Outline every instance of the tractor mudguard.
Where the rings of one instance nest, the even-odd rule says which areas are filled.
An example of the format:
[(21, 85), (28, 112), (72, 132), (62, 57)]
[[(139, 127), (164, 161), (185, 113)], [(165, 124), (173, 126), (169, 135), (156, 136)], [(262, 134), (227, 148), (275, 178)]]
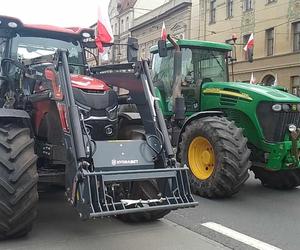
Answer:
[(193, 121), (200, 118), (211, 116), (222, 116), (225, 114), (221, 111), (203, 111), (194, 114), (187, 119), (184, 123), (180, 131), (177, 142), (177, 146), (179, 144), (181, 136), (185, 129), (187, 125), (191, 123)]
[(8, 109), (0, 108), (0, 118), (17, 118), (26, 119), (30, 119), (30, 118), (29, 114), (25, 111), (24, 110)]
[(141, 120), (141, 117), (139, 113), (135, 112), (122, 112), (119, 116), (129, 120), (130, 121), (137, 120)]
[(0, 120), (3, 121), (6, 119), (7, 120), (12, 120), (12, 119), (21, 124), (22, 124), (23, 127), (25, 127), (29, 128), (31, 132), (31, 136), (33, 136), (33, 131), (29, 114), (25, 111), (24, 110), (10, 109), (0, 108)]

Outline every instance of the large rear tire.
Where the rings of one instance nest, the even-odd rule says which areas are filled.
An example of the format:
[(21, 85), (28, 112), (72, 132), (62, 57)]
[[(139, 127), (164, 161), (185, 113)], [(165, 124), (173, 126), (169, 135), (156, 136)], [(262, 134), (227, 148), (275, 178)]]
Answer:
[(255, 177), (261, 181), (262, 185), (271, 188), (283, 190), (287, 190), (292, 189), (300, 185), (300, 169), (282, 170), (276, 171), (272, 171), (265, 169), (261, 167), (253, 167), (250, 169), (254, 171)]
[[(141, 199), (145, 200), (159, 198), (158, 195), (158, 190), (154, 182), (150, 181), (145, 181), (141, 182), (137, 182), (133, 183), (132, 193), (132, 197), (129, 198), (133, 199)], [(155, 211), (143, 212), (137, 213), (133, 213), (121, 215), (118, 217), (122, 220), (126, 222), (136, 223), (139, 222), (148, 222), (157, 220), (164, 217), (166, 215), (171, 211), (169, 210), (159, 210)]]
[(182, 166), (186, 164), (189, 168), (191, 186), (192, 192), (207, 198), (218, 198), (229, 197), (238, 192), (249, 176), (248, 170), (251, 165), (250, 158), (250, 151), (247, 146), (247, 139), (243, 136), (242, 129), (236, 127), (234, 123), (229, 121), (224, 117), (205, 117), (193, 121), (188, 125), (182, 135), (179, 145), (179, 157)]
[(21, 128), (14, 124), (10, 123), (11, 124), (0, 124), (0, 240), (19, 237), (26, 235), (32, 228), (37, 212), (37, 204), (38, 198), (37, 187), (38, 177), (36, 165), (37, 158), (34, 152), (34, 142), (30, 135), (30, 130), (27, 128)]

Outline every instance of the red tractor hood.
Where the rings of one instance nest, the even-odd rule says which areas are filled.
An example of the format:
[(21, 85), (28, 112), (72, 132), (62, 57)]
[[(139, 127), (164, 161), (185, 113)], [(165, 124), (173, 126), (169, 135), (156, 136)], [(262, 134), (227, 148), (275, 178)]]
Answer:
[(104, 82), (95, 78), (94, 78), (87, 76), (79, 75), (75, 74), (71, 74), (71, 78), (72, 86), (76, 88), (81, 89), (97, 91), (106, 91), (110, 89), (108, 85)]

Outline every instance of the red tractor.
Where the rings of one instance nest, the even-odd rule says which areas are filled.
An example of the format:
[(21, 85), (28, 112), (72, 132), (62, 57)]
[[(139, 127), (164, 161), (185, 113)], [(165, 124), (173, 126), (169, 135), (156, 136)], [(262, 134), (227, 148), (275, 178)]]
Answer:
[[(65, 185), (67, 198), (83, 219), (108, 216), (116, 216), (127, 221), (147, 221), (161, 218), (173, 209), (195, 206), (197, 204), (193, 198), (188, 184), (186, 168), (179, 168), (174, 156), (162, 114), (153, 96), (153, 87), (146, 61), (90, 69), (86, 63), (84, 46), (93, 44), (93, 29), (67, 28), (36, 25), (26, 25), (16, 18), (0, 16), (0, 201), (0, 239), (23, 236), (31, 230), (35, 218), (38, 198), (37, 183)], [(141, 119), (135, 119), (128, 114), (119, 112), (120, 104), (135, 104), (139, 111)], [(128, 95), (120, 97), (112, 90), (113, 86), (128, 89)]]

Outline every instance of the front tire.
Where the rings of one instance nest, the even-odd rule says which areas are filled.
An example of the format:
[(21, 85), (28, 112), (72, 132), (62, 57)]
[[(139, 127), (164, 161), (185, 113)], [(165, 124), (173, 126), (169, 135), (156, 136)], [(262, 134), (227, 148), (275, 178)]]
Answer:
[(26, 235), (32, 228), (37, 212), (37, 204), (38, 198), (37, 187), (38, 177), (36, 165), (37, 158), (34, 152), (34, 142), (30, 135), (30, 130), (27, 128), (21, 128), (14, 124), (10, 123), (11, 124), (0, 124), (0, 207), (0, 240), (19, 237)]
[(249, 176), (248, 170), (251, 164), (249, 159), (250, 155), (250, 151), (247, 146), (247, 140), (242, 133), (242, 129), (236, 127), (234, 123), (229, 121), (224, 117), (205, 117), (192, 121), (186, 128), (182, 135), (179, 145), (179, 156), (182, 166), (187, 165), (189, 168), (191, 187), (193, 192), (203, 197), (210, 198), (218, 198), (229, 197), (238, 192)]
[[(145, 200), (159, 198), (158, 195), (158, 190), (154, 182), (150, 181), (143, 181), (141, 182), (134, 182), (133, 185), (132, 191), (132, 195), (129, 199), (141, 199)], [(136, 223), (139, 222), (149, 222), (157, 220), (164, 217), (166, 215), (171, 211), (169, 210), (164, 209), (166, 210), (158, 210), (146, 212), (134, 213), (119, 215), (118, 218), (126, 222)]]
[(276, 171), (272, 171), (259, 167), (253, 167), (251, 168), (255, 175), (255, 178), (259, 179), (261, 181), (262, 185), (270, 188), (282, 190), (287, 190), (292, 189), (300, 185), (300, 169), (282, 170)]
[[(159, 192), (156, 184), (154, 181), (150, 181), (144, 180), (146, 181), (134, 182), (133, 181), (131, 194), (130, 199), (141, 199), (145, 200), (159, 198), (158, 195)], [(126, 222), (136, 223), (137, 222), (148, 222), (157, 220), (163, 217), (168, 214), (171, 210), (159, 210), (155, 211), (144, 212), (119, 215), (118, 218)], [(130, 140), (143, 140), (145, 136), (145, 132), (142, 125), (128, 125), (123, 127), (120, 133), (121, 139)]]

